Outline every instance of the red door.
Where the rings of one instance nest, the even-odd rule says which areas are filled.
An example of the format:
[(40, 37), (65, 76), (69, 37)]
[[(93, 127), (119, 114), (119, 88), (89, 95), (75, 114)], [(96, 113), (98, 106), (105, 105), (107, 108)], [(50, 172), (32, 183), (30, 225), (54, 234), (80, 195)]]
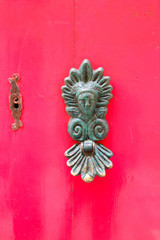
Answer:
[[(109, 0), (41, 1), (36, 0), (12, 1), (2, 0), (0, 4), (0, 87), (1, 91), (0, 122), (0, 240), (125, 240), (160, 240), (160, 151), (159, 142), (160, 132), (159, 95), (160, 79), (160, 2), (155, 0), (128, 0), (114, 1)], [(109, 124), (109, 133), (106, 139), (101, 142), (113, 152), (113, 168), (106, 171), (106, 177), (102, 178), (98, 177), (91, 183), (84, 183), (80, 176), (74, 177), (70, 174), (70, 168), (65, 165), (67, 160), (64, 156), (64, 152), (76, 142), (70, 138), (67, 129), (69, 117), (65, 111), (65, 106), (61, 94), (61, 87), (64, 83), (64, 79), (68, 74), (71, 67), (78, 68), (84, 58), (89, 59), (94, 69), (103, 66), (105, 75), (111, 76), (111, 84), (113, 88), (113, 99), (110, 101), (106, 118)], [(16, 131), (11, 130), (13, 119), (9, 106), (10, 85), (8, 79), (15, 71), (21, 75), (20, 87), (23, 101), (23, 107), (21, 119), (24, 126)]]

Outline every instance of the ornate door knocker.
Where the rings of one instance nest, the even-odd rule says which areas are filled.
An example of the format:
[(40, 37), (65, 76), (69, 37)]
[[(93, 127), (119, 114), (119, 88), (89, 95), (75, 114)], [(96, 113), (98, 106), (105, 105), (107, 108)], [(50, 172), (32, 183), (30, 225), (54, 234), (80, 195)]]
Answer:
[(65, 101), (67, 113), (71, 116), (71, 118), (68, 124), (68, 131), (70, 136), (75, 140), (80, 141), (69, 149), (65, 152), (65, 156), (68, 158), (67, 165), (72, 168), (71, 173), (74, 176), (81, 174), (82, 179), (86, 182), (90, 182), (94, 180), (95, 175), (102, 177), (106, 175), (105, 168), (109, 169), (112, 167), (112, 163), (109, 159), (113, 155), (111, 151), (101, 144), (95, 142), (103, 139), (107, 136), (108, 132), (108, 124), (105, 118), (107, 111), (107, 105), (112, 97), (111, 90), (112, 92), (112, 87), (109, 83), (111, 78), (103, 76), (104, 71), (101, 67), (93, 71), (91, 64), (88, 60), (84, 60), (80, 66), (79, 70), (71, 68), (69, 77), (65, 78), (65, 84), (62, 88), (63, 93), (62, 96)]

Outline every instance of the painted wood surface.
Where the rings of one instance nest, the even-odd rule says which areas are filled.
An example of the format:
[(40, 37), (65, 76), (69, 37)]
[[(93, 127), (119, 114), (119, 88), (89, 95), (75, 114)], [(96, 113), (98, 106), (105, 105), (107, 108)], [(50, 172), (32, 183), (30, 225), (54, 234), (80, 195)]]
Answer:
[[(82, 240), (156, 240), (160, 239), (160, 161), (160, 149), (159, 145), (160, 135), (159, 93), (160, 83), (160, 2), (156, 0), (120, 0), (93, 0), (33, 1), (0, 1), (0, 83), (1, 95), (0, 118), (0, 240)], [(95, 178), (94, 182), (88, 184), (83, 182), (80, 177), (71, 177), (70, 168), (66, 166), (65, 150), (72, 146), (74, 142), (68, 135), (67, 126), (69, 118), (66, 112), (60, 89), (71, 67), (78, 68), (84, 58), (89, 59), (94, 69), (102, 66), (106, 75), (111, 76), (111, 83), (113, 87), (113, 98), (108, 106), (109, 110), (106, 118), (110, 127), (108, 137), (101, 142), (113, 152), (113, 168), (108, 171), (105, 178)], [(23, 101), (22, 119), (24, 126), (14, 133), (11, 128), (13, 120), (9, 107), (9, 94), (10, 86), (8, 79), (15, 72), (20, 73), (22, 78), (19, 84)]]

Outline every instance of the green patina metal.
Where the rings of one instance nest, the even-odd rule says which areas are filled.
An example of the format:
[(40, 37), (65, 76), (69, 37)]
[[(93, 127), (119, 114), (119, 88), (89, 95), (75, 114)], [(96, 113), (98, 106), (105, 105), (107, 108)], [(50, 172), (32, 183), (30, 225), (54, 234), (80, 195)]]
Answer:
[(62, 88), (63, 93), (62, 96), (65, 101), (67, 113), (71, 116), (71, 118), (68, 124), (68, 130), (69, 134), (73, 139), (78, 141), (80, 143), (73, 146), (65, 152), (65, 156), (70, 159), (66, 162), (68, 166), (72, 167), (71, 174), (75, 176), (81, 174), (82, 179), (86, 182), (90, 182), (94, 180), (95, 175), (102, 177), (106, 175), (105, 168), (112, 168), (112, 163), (109, 159), (113, 155), (111, 151), (101, 144), (95, 143), (95, 141), (102, 140), (107, 136), (108, 132), (108, 124), (105, 118), (107, 111), (107, 106), (112, 96), (111, 92), (113, 87), (109, 85), (110, 77), (103, 75), (104, 71), (101, 67), (93, 71), (92, 67), (89, 61), (85, 59), (80, 66), (79, 70), (72, 68), (70, 71), (70, 75), (65, 80), (65, 84)]

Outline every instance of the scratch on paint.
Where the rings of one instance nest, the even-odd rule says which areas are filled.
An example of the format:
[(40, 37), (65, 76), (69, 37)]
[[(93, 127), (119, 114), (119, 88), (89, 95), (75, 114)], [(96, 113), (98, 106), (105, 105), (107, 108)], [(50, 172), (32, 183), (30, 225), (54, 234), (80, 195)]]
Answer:
[(131, 141), (133, 144), (134, 141), (132, 129), (130, 126), (130, 131)]
[(17, 72), (21, 71), (20, 70), (20, 65), (22, 57), (23, 49), (24, 49), (25, 41), (27, 37), (28, 33), (30, 29), (27, 29), (24, 35), (21, 47), (20, 52), (20, 54), (19, 59)]
[(74, 37), (73, 42), (73, 64), (74, 66), (75, 58), (75, 22), (76, 18), (75, 13), (75, 0), (73, 0), (73, 39)]

